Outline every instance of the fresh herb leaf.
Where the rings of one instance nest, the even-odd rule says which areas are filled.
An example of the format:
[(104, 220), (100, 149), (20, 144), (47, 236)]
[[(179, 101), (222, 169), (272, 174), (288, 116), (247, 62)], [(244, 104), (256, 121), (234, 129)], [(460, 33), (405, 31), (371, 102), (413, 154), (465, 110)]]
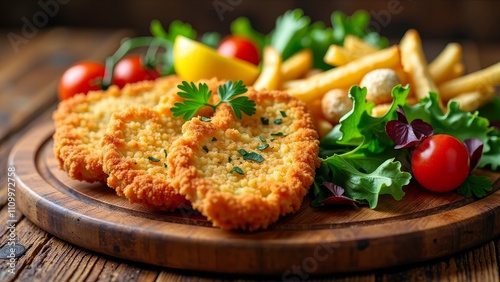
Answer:
[(259, 140), (262, 142), (266, 142), (266, 139), (261, 136), (259, 136)]
[(228, 172), (231, 173), (235, 172), (241, 175), (245, 174), (244, 173), (242, 169), (239, 167), (235, 166)]
[(282, 119), (275, 119), (273, 122), (273, 123), (278, 125), (282, 123)]
[(269, 119), (261, 117), (260, 119), (262, 124), (265, 125), (269, 125)]
[(281, 110), (280, 111), (280, 115), (281, 113), (282, 117), (287, 117), (287, 115), (285, 111)]
[[(218, 91), (221, 100), (219, 104), (225, 102), (230, 104), (237, 118), (241, 119), (242, 117), (241, 111), (242, 112), (250, 116), (256, 113), (256, 105), (254, 101), (245, 96), (236, 97), (247, 92), (247, 88), (243, 84), (241, 80), (237, 81), (233, 84), (231, 80), (226, 83), (219, 86)], [(217, 104), (216, 107), (219, 105)]]
[(212, 106), (208, 102), (212, 92), (205, 83), (201, 83), (196, 86), (194, 82), (189, 83), (183, 80), (181, 84), (177, 86), (181, 91), (177, 92), (179, 96), (185, 99), (183, 102), (179, 102), (175, 103), (171, 110), (174, 117), (182, 116), (184, 120), (190, 120), (198, 110), (205, 106)]
[(284, 136), (284, 133), (282, 132), (274, 132), (269, 135), (273, 136)]
[(214, 142), (218, 140), (216, 139), (218, 138), (214, 137), (210, 140)]
[(228, 163), (231, 163), (232, 161), (232, 159), (229, 155), (228, 159)]
[(165, 149), (163, 149), (163, 152), (166, 159), (168, 156), (167, 150)]
[(147, 157), (148, 159), (149, 160), (153, 162), (160, 162), (160, 160), (152, 156), (149, 156)]
[(348, 197), (344, 195), (345, 190), (340, 186), (330, 182), (322, 182), (323, 186), (327, 188), (331, 193), (331, 196), (328, 197), (321, 201), (321, 204), (326, 205), (355, 205), (361, 203)]
[(248, 152), (247, 154), (243, 155), (243, 159), (246, 160), (250, 160), (254, 161), (259, 162), (259, 163), (264, 161), (264, 159), (261, 155), (254, 152)]
[(257, 146), (257, 149), (261, 151), (262, 151), (268, 148), (269, 146), (270, 145), (266, 143), (266, 144), (261, 145)]
[(166, 167), (167, 169), (167, 164), (165, 163), (163, 163), (165, 169)]
[[(242, 119), (242, 112), (248, 115), (253, 115), (256, 111), (256, 105), (254, 101), (245, 96), (238, 96), (248, 91), (241, 80), (234, 83), (231, 81), (219, 86), (218, 93), (220, 100), (216, 105), (209, 104), (209, 100), (212, 92), (205, 83), (199, 83), (197, 87), (193, 82), (189, 83), (184, 80), (178, 87), (181, 91), (177, 92), (179, 96), (185, 99), (184, 101), (175, 103), (171, 110), (174, 117), (178, 117), (182, 116), (184, 120), (188, 120), (192, 118), (200, 108), (207, 106), (213, 108), (214, 110), (222, 103), (228, 103), (232, 108), (237, 118)], [(205, 121), (210, 121), (210, 119), (204, 118), (201, 119)]]
[(237, 150), (239, 154), (240, 153), (243, 157), (244, 156), (249, 153), (245, 150), (243, 149), (239, 149)]
[(403, 192), (402, 187), (410, 183), (411, 174), (406, 172), (401, 172), (401, 163), (389, 158), (381, 164), (376, 170), (370, 173), (363, 173), (356, 169), (350, 162), (339, 155), (334, 155), (322, 161), (327, 164), (333, 173), (333, 178), (332, 182), (345, 188), (346, 194), (351, 199), (368, 203), (369, 207), (373, 209), (377, 206), (379, 195), (386, 194), (392, 195), (394, 199), (399, 200), (406, 194)]
[(398, 116), (398, 120), (392, 120), (387, 123), (385, 127), (387, 135), (396, 143), (395, 149), (399, 149), (412, 147), (418, 144), (426, 138), (432, 135), (434, 131), (431, 125), (425, 122), (420, 119), (416, 119), (409, 123), (405, 116), (404, 111), (400, 106), (396, 111)]
[(471, 171), (476, 168), (478, 164), (479, 164), (483, 154), (483, 149), (484, 145), (483, 144), (479, 139), (475, 138), (471, 138), (464, 140), (464, 142), (463, 142), (467, 149), (469, 153), (470, 163), (470, 171)]
[(209, 122), (212, 120), (210, 118), (206, 117), (201, 117), (201, 120), (205, 122)]
[(207, 154), (209, 151), (209, 150), (207, 146), (203, 146), (202, 148)]
[(478, 198), (486, 196), (487, 192), (492, 190), (492, 186), (493, 182), (489, 178), (485, 176), (479, 176), (469, 175), (465, 181), (462, 185), (458, 187), (457, 192), (461, 195), (467, 198), (471, 198), (473, 195)]

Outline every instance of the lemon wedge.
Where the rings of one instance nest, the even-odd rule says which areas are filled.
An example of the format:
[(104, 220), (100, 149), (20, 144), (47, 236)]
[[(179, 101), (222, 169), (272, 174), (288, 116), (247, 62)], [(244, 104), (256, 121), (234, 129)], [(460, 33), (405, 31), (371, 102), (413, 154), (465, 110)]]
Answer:
[(224, 57), (218, 54), (216, 50), (194, 40), (179, 35), (176, 38), (173, 47), (174, 68), (177, 74), (183, 79), (187, 81), (196, 81), (202, 79), (209, 79), (215, 77), (222, 80), (242, 80), (244, 84), (249, 85), (253, 84), (259, 73), (258, 67), (252, 64), (242, 60)]

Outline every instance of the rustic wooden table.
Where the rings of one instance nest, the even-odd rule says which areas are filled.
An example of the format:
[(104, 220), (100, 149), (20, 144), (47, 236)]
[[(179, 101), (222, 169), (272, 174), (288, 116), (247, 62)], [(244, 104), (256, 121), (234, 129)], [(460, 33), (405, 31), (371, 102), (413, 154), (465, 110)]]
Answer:
[[(0, 214), (0, 248), (8, 244), (11, 234), (10, 223), (15, 223), (15, 238), (19, 244), (26, 248), (26, 252), (18, 258), (13, 269), (7, 259), (0, 261), (0, 281), (213, 281), (235, 280), (240, 281), (266, 280), (279, 281), (282, 277), (246, 277), (228, 276), (156, 267), (122, 260), (96, 253), (65, 242), (39, 228), (22, 215), (19, 211), (13, 213), (9, 206), (16, 202), (8, 198), (8, 156), (12, 147), (24, 133), (51, 119), (51, 115), (57, 103), (57, 86), (58, 78), (67, 67), (76, 61), (87, 59), (101, 61), (116, 49), (121, 39), (132, 34), (127, 30), (83, 30), (58, 28), (40, 31), (32, 38), (26, 38), (16, 46), (8, 38), (9, 31), (0, 31)], [(500, 237), (473, 248), (450, 256), (418, 264), (369, 272), (345, 274), (326, 277), (313, 277), (317, 281), (417, 281), (421, 280), (434, 281), (444, 280), (455, 281), (499, 281), (500, 253)], [(465, 63), (469, 72), (500, 61), (500, 46), (496, 44), (478, 44), (470, 42), (463, 42)], [(434, 42), (424, 42), (424, 48), (429, 58), (435, 56), (444, 46), (446, 41)]]

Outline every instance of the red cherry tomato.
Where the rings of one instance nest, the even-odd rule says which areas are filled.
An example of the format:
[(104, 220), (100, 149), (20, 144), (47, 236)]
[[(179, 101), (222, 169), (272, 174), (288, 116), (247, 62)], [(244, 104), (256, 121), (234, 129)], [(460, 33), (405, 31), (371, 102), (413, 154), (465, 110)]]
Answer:
[(254, 43), (250, 40), (244, 37), (238, 36), (228, 36), (221, 42), (217, 49), (218, 53), (225, 57), (232, 58), (237, 58), (251, 63), (255, 65), (258, 65), (260, 61), (259, 51)]
[(463, 183), (469, 174), (470, 162), (468, 150), (461, 141), (452, 136), (443, 134), (438, 134), (427, 138), (414, 149), (411, 162), (413, 174), (417, 181), (426, 189), (436, 192), (447, 192), (455, 189)]
[(100, 82), (101, 82), (104, 75), (105, 68), (103, 64), (95, 62), (82, 62), (76, 64), (72, 66), (64, 72), (60, 80), (58, 90), (59, 99), (63, 100), (73, 96), (79, 93), (86, 93), (92, 90), (100, 90), (101, 88)]
[(157, 70), (149, 68), (144, 65), (140, 56), (136, 55), (132, 55), (122, 59), (116, 64), (113, 75), (113, 84), (117, 85), (118, 87), (123, 88), (126, 84), (146, 80), (153, 80), (161, 76)]

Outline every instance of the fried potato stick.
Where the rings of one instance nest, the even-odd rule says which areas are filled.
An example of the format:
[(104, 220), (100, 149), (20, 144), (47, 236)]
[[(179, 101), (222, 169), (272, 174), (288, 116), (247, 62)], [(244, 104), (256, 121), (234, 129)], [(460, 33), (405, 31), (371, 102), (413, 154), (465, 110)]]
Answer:
[(281, 56), (277, 50), (267, 45), (264, 49), (263, 62), (263, 66), (262, 70), (254, 84), (253, 87), (258, 90), (266, 89), (271, 90), (276, 90), (281, 88), (281, 80), (282, 82), (281, 74), (281, 70), (282, 60)]
[(460, 110), (471, 112), (475, 111), (493, 99), (495, 95), (495, 89), (491, 86), (485, 87), (474, 91), (460, 94), (451, 99), (453, 101), (457, 101), (460, 105)]
[(347, 64), (312, 76), (306, 79), (296, 80), (292, 82), (293, 87), (288, 87), (286, 90), (289, 94), (303, 101), (308, 102), (316, 99), (320, 99), (324, 93), (333, 88), (348, 88), (354, 84), (359, 83), (363, 76), (370, 71), (379, 68), (394, 68), (400, 65), (400, 55), (398, 46), (394, 46), (384, 49), (358, 59)]
[(291, 80), (298, 79), (306, 74), (312, 67), (313, 55), (311, 49), (304, 49), (299, 51), (283, 62), (281, 69), (282, 80), (287, 81)]
[(446, 80), (449, 73), (453, 72), (453, 69), (456, 64), (461, 62), (462, 54), (462, 46), (458, 43), (449, 43), (443, 50), (428, 66), (429, 72), (434, 82), (438, 84)]
[(437, 93), (438, 89), (431, 76), (428, 67), (422, 48), (421, 40), (420, 36), (416, 30), (411, 29), (407, 31), (401, 40), (400, 44), (401, 52), (401, 62), (406, 73), (408, 73), (412, 89), (418, 99), (424, 98), (428, 96), (430, 91)]
[(481, 70), (450, 80), (439, 85), (439, 91), (441, 96), (443, 100), (448, 100), (462, 93), (467, 92), (472, 92), (490, 85), (495, 85), (500, 83), (500, 62)]

